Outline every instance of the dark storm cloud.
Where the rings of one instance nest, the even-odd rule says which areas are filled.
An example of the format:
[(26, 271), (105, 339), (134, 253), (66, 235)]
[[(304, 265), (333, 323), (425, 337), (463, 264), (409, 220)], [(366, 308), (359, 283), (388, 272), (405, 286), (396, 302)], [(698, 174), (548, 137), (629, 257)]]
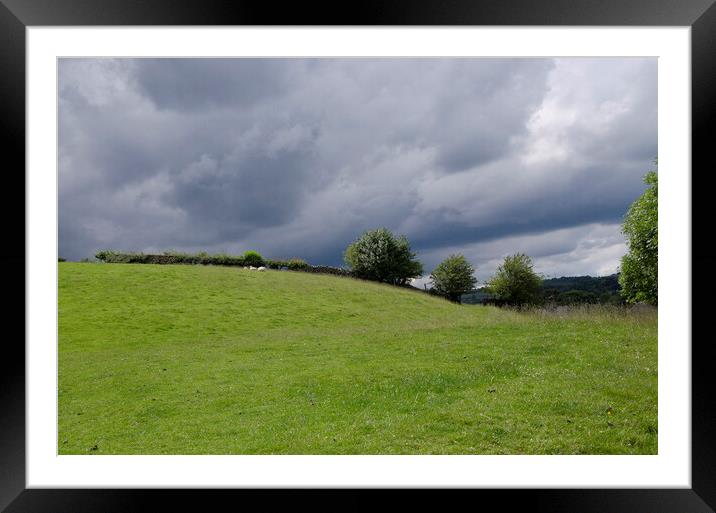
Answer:
[(238, 67), (233, 59), (210, 58), (193, 60), (177, 58), (178, 59), (137, 59), (136, 64), (136, 81), (139, 87), (159, 109), (193, 110), (241, 105), (247, 107), (266, 98), (280, 93), (290, 86), (291, 70), (304, 61), (293, 61), (281, 59), (245, 59)]
[(313, 167), (313, 134), (303, 134), (300, 145), (269, 152), (254, 148), (232, 153), (217, 160), (205, 155), (173, 176), (174, 187), (164, 198), (169, 204), (181, 206), (198, 225), (204, 222), (217, 227), (219, 237), (234, 238), (246, 235), (247, 230), (286, 223), (300, 206), (310, 186), (314, 184)]
[(501, 254), (519, 246), (534, 251), (544, 265), (565, 271), (601, 273), (615, 268), (623, 244), (618, 225), (628, 205), (644, 188), (641, 178), (657, 155), (656, 59), (61, 59), (60, 64), (59, 244), (61, 256), (77, 260), (105, 247), (149, 252), (171, 249), (239, 252), (255, 248), (272, 257), (302, 257), (316, 263), (340, 264), (345, 246), (364, 230), (382, 225), (408, 236), (429, 270), (450, 252), (463, 251), (479, 264), (493, 267)]
[[(643, 190), (641, 167), (633, 169), (616, 163), (617, 169), (585, 166), (572, 173), (565, 169), (543, 171), (545, 176), (553, 175), (561, 178), (557, 181), (544, 183), (543, 188), (537, 195), (533, 186), (520, 187), (519, 179), (513, 184), (508, 176), (496, 190), (488, 189), (490, 195), (499, 197), (499, 187), (510, 189), (510, 205), (493, 204), (487, 200), (482, 200), (475, 194), (476, 204), (471, 204), (469, 196), (465, 203), (450, 207), (450, 201), (456, 195), (452, 190), (445, 202), (446, 207), (421, 213), (418, 228), (410, 237), (418, 247), (429, 249), (458, 244), (465, 241), (477, 242), (526, 233), (543, 232), (569, 226), (574, 226), (596, 222), (611, 224), (621, 222), (625, 212), (625, 205), (629, 205)], [(486, 205), (482, 209), (480, 203)]]

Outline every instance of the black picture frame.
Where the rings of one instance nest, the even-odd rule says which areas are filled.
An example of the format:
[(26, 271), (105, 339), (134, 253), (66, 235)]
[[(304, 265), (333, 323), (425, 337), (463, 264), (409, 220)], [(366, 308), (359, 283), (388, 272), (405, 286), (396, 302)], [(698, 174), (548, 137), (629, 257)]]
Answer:
[[(707, 512), (716, 509), (716, 402), (711, 394), (711, 369), (716, 353), (705, 322), (710, 306), (708, 291), (714, 289), (715, 256), (709, 252), (710, 214), (705, 200), (711, 191), (713, 170), (707, 173), (707, 161), (716, 129), (716, 0), (565, 0), (538, 2), (527, 0), (478, 1), (474, 0), (417, 0), (398, 2), (370, 0), (351, 3), (289, 2), (280, 6), (266, 1), (92, 0), (0, 0), (0, 74), (2, 114), (0, 118), (0, 138), (5, 158), (5, 198), (0, 204), (7, 250), (2, 253), (5, 282), (13, 293), (5, 304), (3, 316), (17, 326), (25, 316), (25, 274), (32, 271), (25, 264), (25, 223), (14, 222), (25, 209), (25, 90), (26, 26), (143, 25), (460, 25), (691, 26), (692, 44), (692, 170), (683, 170), (692, 176), (692, 277), (692, 341), (692, 489), (546, 489), (452, 490), (453, 496), (471, 507), (499, 504), (500, 510), (567, 512)], [(166, 509), (204, 510), (226, 499), (233, 510), (259, 497), (266, 508), (278, 499), (316, 507), (314, 490), (135, 490), (25, 489), (25, 323), (16, 336), (6, 330), (2, 353), (3, 371), (0, 375), (0, 511), (106, 512)], [(352, 503), (369, 507), (384, 500), (385, 490), (322, 491), (322, 500), (329, 504)], [(409, 498), (406, 491), (390, 492), (402, 501), (410, 500), (424, 504), (428, 498), (425, 490), (412, 490)], [(444, 506), (446, 498), (441, 494), (431, 494), (430, 498)]]

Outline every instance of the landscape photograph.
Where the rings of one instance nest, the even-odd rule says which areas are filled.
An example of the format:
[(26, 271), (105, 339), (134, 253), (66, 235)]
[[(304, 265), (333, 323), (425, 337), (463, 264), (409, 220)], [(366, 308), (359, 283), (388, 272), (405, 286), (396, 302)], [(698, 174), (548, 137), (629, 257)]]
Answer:
[(58, 309), (57, 454), (68, 455), (658, 455), (658, 166), (657, 57), (488, 58), (58, 58)]

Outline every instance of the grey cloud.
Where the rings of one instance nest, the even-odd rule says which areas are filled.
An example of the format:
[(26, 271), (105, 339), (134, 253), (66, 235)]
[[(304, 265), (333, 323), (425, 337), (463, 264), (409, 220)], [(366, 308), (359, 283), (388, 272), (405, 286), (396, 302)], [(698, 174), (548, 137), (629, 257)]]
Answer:
[[(428, 251), (423, 254), (423, 262), (429, 271), (444, 258), (445, 253), (463, 253), (476, 269), (475, 275), (482, 284), (492, 275), (505, 256), (519, 252), (527, 253), (531, 257), (536, 271), (546, 277), (593, 274), (591, 275), (606, 275), (616, 273), (618, 260), (626, 251), (619, 224), (590, 223), (571, 227), (530, 234), (509, 236), (489, 241), (449, 246)], [(423, 279), (420, 284), (427, 282)]]
[[(302, 257), (316, 263), (341, 264), (344, 247), (364, 230), (382, 225), (408, 236), (428, 270), (451, 250), (538, 238), (542, 247), (565, 250), (541, 261), (561, 269), (603, 269), (612, 265), (587, 258), (588, 242), (579, 251), (563, 249), (562, 231), (578, 226), (617, 225), (631, 201), (643, 190), (642, 175), (652, 168), (657, 151), (656, 59), (61, 59), (59, 69), (60, 120), (59, 191), (60, 254), (76, 260), (103, 248), (157, 251), (166, 249), (242, 251), (255, 248), (272, 257)], [(614, 259), (615, 242), (608, 251), (597, 244), (599, 254)], [(482, 266), (496, 263), (481, 257)]]
[(219, 160), (215, 160), (205, 155), (176, 175), (174, 189), (165, 196), (168, 203), (183, 208), (192, 219), (219, 227), (217, 235), (228, 238), (236, 238), (251, 229), (281, 224), (287, 221), (296, 210), (313, 182), (311, 173), (312, 167), (312, 139), (303, 139), (295, 148), (280, 148), (270, 153), (253, 148), (230, 154)]
[(444, 96), (440, 103), (440, 111), (432, 128), (440, 145), (438, 161), (447, 171), (460, 171), (492, 161), (505, 154), (514, 138), (524, 134), (529, 117), (542, 100), (549, 71), (553, 68), (553, 61), (543, 59), (515, 59), (507, 61), (494, 59), (476, 66), (472, 60), (458, 61), (449, 83), (445, 84)]
[(247, 107), (270, 96), (279, 94), (290, 86), (293, 68), (305, 61), (280, 59), (243, 59), (240, 65), (236, 65), (236, 60), (223, 58), (187, 59), (178, 58), (174, 59), (136, 59), (136, 81), (139, 87), (159, 109), (192, 110), (212, 108), (222, 108), (232, 104)]

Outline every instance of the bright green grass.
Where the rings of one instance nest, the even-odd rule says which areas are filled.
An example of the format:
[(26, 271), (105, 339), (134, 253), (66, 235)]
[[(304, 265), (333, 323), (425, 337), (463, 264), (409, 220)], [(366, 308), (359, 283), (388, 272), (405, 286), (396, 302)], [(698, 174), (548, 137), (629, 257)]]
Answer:
[(314, 274), (215, 267), (59, 263), (59, 454), (655, 454), (657, 450), (657, 322), (655, 313), (627, 314), (612, 310), (584, 311), (566, 314), (520, 313), (489, 307), (456, 305), (423, 293), (345, 278)]

